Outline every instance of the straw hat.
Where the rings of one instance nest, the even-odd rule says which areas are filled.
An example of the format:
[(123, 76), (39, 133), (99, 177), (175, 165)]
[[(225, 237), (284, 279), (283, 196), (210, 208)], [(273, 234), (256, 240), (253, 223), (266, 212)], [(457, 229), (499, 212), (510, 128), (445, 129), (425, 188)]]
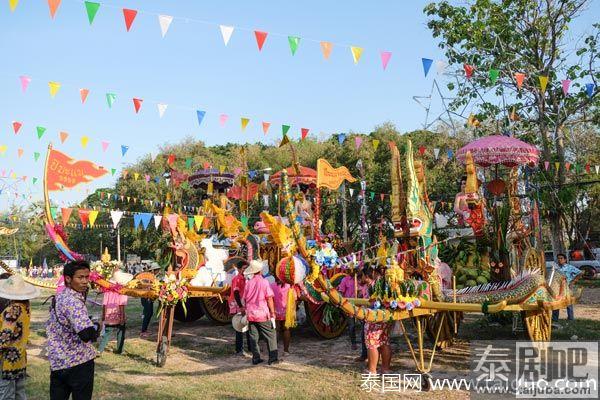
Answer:
[(236, 268), (241, 265), (244, 266), (248, 265), (248, 263), (246, 259), (242, 257), (236, 256), (232, 256), (225, 260), (223, 264), (224, 264), (224, 268), (226, 272), (233, 270), (233, 268)]
[(11, 300), (29, 300), (38, 297), (40, 293), (38, 288), (24, 281), (23, 277), (19, 274), (15, 274), (4, 280), (0, 281), (0, 298), (3, 298)]
[(263, 263), (259, 260), (252, 260), (249, 265), (244, 271), (244, 275), (254, 275), (254, 274), (262, 272), (263, 268)]
[(115, 284), (121, 285), (123, 286), (130, 282), (133, 278), (133, 275), (129, 273), (124, 272), (119, 269), (118, 269), (113, 272), (113, 274), (109, 280), (110, 283)]
[(233, 316), (232, 321), (232, 325), (234, 329), (238, 332), (244, 333), (248, 331), (248, 321), (246, 315), (242, 316), (241, 314), (237, 314)]

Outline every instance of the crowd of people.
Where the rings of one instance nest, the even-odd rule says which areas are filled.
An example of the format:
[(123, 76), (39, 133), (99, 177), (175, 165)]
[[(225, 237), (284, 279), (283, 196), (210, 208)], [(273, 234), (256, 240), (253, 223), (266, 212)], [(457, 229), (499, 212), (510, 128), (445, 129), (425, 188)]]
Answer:
[(17, 267), (17, 272), (22, 275), (30, 278), (45, 279), (55, 279), (61, 276), (62, 274), (63, 267), (58, 265), (53, 267), (50, 267), (46, 265), (39, 266), (35, 265), (31, 265), (27, 267)]

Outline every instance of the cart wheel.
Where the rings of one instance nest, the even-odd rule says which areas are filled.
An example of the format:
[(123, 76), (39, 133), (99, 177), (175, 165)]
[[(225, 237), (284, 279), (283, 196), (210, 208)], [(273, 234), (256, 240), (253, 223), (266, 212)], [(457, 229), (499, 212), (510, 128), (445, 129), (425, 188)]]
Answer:
[(430, 374), (426, 373), (422, 373), (421, 376), (421, 390), (425, 392), (430, 391), (431, 389), (431, 380), (432, 378)]
[(304, 303), (307, 315), (307, 319), (316, 334), (325, 339), (333, 339), (342, 335), (346, 329), (347, 325), (347, 320), (344, 314), (340, 311), (339, 315), (332, 324), (328, 326), (323, 322), (324, 314), (324, 310), (328, 303), (318, 303), (316, 304), (306, 301)]
[(165, 365), (167, 358), (167, 337), (163, 335), (161, 342), (159, 343), (156, 355), (156, 364), (158, 367), (162, 367)]
[(222, 302), (216, 297), (206, 297), (202, 299), (202, 307), (206, 316), (215, 323), (223, 325), (231, 323), (232, 317), (229, 312), (229, 306), (225, 297)]

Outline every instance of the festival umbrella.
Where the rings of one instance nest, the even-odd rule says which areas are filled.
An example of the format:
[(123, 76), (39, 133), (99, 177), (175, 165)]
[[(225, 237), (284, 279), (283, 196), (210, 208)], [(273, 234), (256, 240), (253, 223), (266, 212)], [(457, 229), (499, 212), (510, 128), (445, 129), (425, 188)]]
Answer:
[(227, 172), (221, 172), (217, 169), (203, 169), (197, 171), (188, 178), (189, 184), (194, 188), (201, 188), (206, 190), (212, 181), (213, 188), (220, 191), (231, 187), (234, 183), (234, 174)]
[(470, 151), (473, 157), (474, 162), (483, 167), (501, 164), (508, 167), (512, 167), (529, 164), (537, 164), (539, 157), (539, 150), (534, 146), (515, 138), (501, 135), (491, 135), (474, 141), (461, 148), (456, 155), (457, 159), (465, 164), (465, 159), (466, 153)]
[[(316, 187), (317, 175), (317, 171), (311, 168), (299, 166), (299, 174), (297, 174), (295, 168), (293, 167), (286, 168), (290, 185), (304, 185), (312, 187)], [(276, 186), (280, 185), (281, 181), (281, 170), (270, 177), (269, 181), (272, 185)]]

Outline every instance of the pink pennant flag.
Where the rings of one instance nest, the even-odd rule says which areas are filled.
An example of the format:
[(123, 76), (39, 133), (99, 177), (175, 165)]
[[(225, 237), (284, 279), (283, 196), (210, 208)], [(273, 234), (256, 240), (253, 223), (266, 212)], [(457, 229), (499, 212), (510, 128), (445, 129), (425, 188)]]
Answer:
[(174, 232), (176, 231), (178, 218), (179, 218), (178, 214), (174, 213), (167, 215), (167, 218), (171, 231)]
[(567, 79), (561, 81), (563, 93), (566, 96), (568, 94), (571, 82), (571, 80)]
[(544, 167), (546, 171), (549, 169), (550, 163), (549, 161), (545, 161), (544, 163)]
[(392, 53), (388, 51), (381, 51), (381, 58), (383, 69), (384, 70), (386, 70), (388, 63), (392, 55)]
[(301, 139), (305, 139), (307, 136), (309, 132), (309, 129), (305, 128), (301, 128)]
[(220, 125), (223, 126), (225, 125), (228, 119), (228, 115), (226, 114), (221, 114), (219, 119), (220, 121)]
[(22, 125), (22, 123), (17, 121), (13, 121), (13, 123), (12, 123), (15, 136), (18, 133)]
[(81, 88), (80, 91), (80, 95), (82, 104), (84, 104), (86, 100), (89, 93), (89, 89), (83, 88)]
[(107, 148), (108, 149), (110, 142), (106, 141), (102, 141), (101, 143), (103, 151), (106, 152)]
[(267, 134), (271, 124), (270, 122), (262, 122), (262, 126), (263, 132), (265, 135)]
[(23, 75), (19, 77), (20, 79), (22, 90), (22, 92), (25, 92), (27, 90), (28, 86), (31, 81), (31, 78)]
[(60, 132), (59, 135), (61, 143), (64, 143), (68, 137), (70, 135), (66, 132)]
[(236, 176), (240, 175), (241, 171), (242, 173), (242, 169), (241, 167), (237, 167), (235, 168), (234, 169), (234, 175)]
[(361, 147), (363, 140), (364, 139), (360, 136), (355, 136), (354, 141), (355, 139), (355, 147), (357, 150)]

